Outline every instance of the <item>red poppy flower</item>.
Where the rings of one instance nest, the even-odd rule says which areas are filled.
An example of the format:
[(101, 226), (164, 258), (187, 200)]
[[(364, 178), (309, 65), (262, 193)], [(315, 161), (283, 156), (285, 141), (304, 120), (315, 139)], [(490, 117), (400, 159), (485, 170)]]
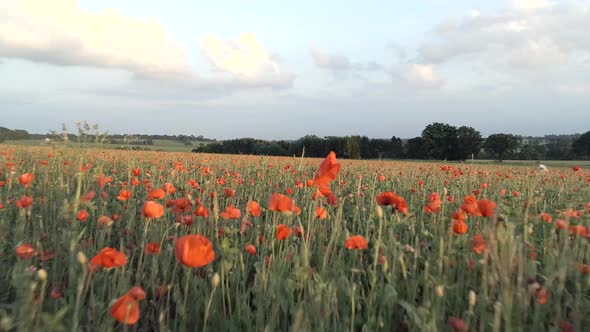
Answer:
[(327, 218), (327, 210), (323, 207), (317, 207), (316, 210), (316, 218), (322, 220)]
[(283, 224), (280, 224), (277, 226), (276, 237), (279, 240), (284, 240), (290, 235), (292, 231), (290, 228)]
[(275, 193), (270, 197), (268, 209), (271, 211), (274, 211), (290, 213), (295, 211), (295, 205), (293, 201), (287, 196), (277, 193)]
[(113, 248), (106, 247), (101, 250), (102, 251), (91, 259), (89, 263), (92, 270), (95, 270), (102, 267), (109, 269), (111, 268), (124, 266), (127, 262), (127, 258), (124, 253), (120, 252)]
[(254, 217), (259, 217), (261, 214), (261, 208), (259, 204), (255, 201), (249, 201), (246, 206), (246, 211), (251, 215)]
[(211, 242), (205, 237), (199, 234), (195, 235), (188, 235), (180, 237), (175, 244), (175, 256), (180, 263), (191, 268), (204, 266), (212, 262), (215, 258), (215, 254)]
[(155, 219), (162, 217), (164, 213), (164, 207), (160, 204), (153, 201), (147, 201), (143, 206), (141, 210), (144, 217), (149, 218), (157, 218)]
[(117, 198), (119, 201), (124, 202), (128, 200), (132, 195), (132, 191), (128, 190), (121, 190), (118, 195)]
[(77, 220), (81, 222), (85, 222), (88, 218), (89, 217), (89, 213), (85, 210), (79, 210), (77, 214)]
[(245, 247), (245, 251), (254, 256), (254, 255), (258, 254), (257, 253), (256, 249), (254, 245), (253, 245), (250, 244)]
[(18, 258), (23, 259), (28, 259), (34, 257), (36, 253), (35, 250), (31, 244), (21, 244), (15, 248), (15, 253)]
[(486, 248), (486, 243), (482, 235), (478, 233), (474, 237), (471, 243), (471, 247), (474, 252), (478, 254), (479, 254), (483, 253)]
[(110, 313), (113, 318), (119, 322), (123, 324), (130, 325), (134, 325), (139, 320), (140, 314), (140, 310), (139, 306), (138, 301), (145, 299), (146, 295), (142, 288), (138, 286), (134, 286), (132, 289), (122, 296), (115, 302), (111, 308)]
[(16, 206), (21, 209), (27, 208), (33, 205), (33, 198), (29, 196), (23, 196), (16, 202)]
[(464, 234), (467, 232), (468, 228), (467, 224), (465, 222), (457, 220), (454, 220), (452, 224), (453, 226), (453, 232), (456, 234)]
[(19, 182), (24, 186), (27, 187), (29, 187), (35, 178), (35, 175), (31, 173), (24, 173), (18, 177)]
[(148, 195), (148, 200), (155, 200), (164, 198), (166, 196), (166, 192), (162, 189), (154, 189), (153, 191), (152, 189)]
[(394, 206), (394, 209), (403, 213), (407, 215), (408, 213), (408, 206), (406, 201), (400, 196), (392, 192), (381, 192), (376, 198), (378, 204), (382, 206), (387, 206), (391, 205)]
[(149, 242), (148, 244), (147, 242), (145, 249), (145, 253), (149, 255), (150, 254), (156, 254), (156, 255), (160, 253), (161, 249), (160, 243), (156, 242)]
[(235, 208), (233, 205), (229, 205), (225, 210), (220, 213), (220, 215), (223, 219), (227, 220), (232, 219), (237, 219), (241, 217), (241, 213), (239, 209)]
[(357, 235), (356, 236), (352, 236), (347, 239), (344, 245), (347, 249), (352, 250), (363, 250), (367, 248), (368, 244), (366, 240), (363, 236)]
[(322, 162), (317, 170), (313, 180), (315, 185), (316, 185), (322, 194), (327, 195), (331, 194), (330, 183), (333, 180), (335, 180), (340, 170), (340, 166), (336, 159), (335, 153), (332, 150), (328, 155)]

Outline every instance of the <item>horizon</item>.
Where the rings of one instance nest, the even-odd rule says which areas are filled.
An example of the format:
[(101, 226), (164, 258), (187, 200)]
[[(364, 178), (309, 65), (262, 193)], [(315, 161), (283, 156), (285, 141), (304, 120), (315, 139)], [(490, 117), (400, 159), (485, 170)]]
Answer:
[(397, 136), (406, 139), (418, 136), (426, 125), (435, 122), (474, 127), (485, 137), (499, 132), (523, 136), (569, 135), (587, 132), (590, 121), (590, 44), (584, 31), (590, 31), (590, 0), (522, 0), (476, 1), (422, 0), (414, 2), (381, 1), (365, 4), (329, 1), (318, 4), (310, 1), (280, 4), (267, 0), (222, 1), (211, 3), (180, 0), (171, 5), (154, 0), (54, 0), (0, 0), (0, 78), (0, 106), (4, 126), (33, 133), (54, 131), (64, 123), (71, 129), (75, 121), (89, 121), (114, 134), (137, 132), (153, 135), (199, 135), (220, 140), (249, 137), (266, 140), (294, 140), (306, 135), (329, 136), (359, 135), (374, 138)]

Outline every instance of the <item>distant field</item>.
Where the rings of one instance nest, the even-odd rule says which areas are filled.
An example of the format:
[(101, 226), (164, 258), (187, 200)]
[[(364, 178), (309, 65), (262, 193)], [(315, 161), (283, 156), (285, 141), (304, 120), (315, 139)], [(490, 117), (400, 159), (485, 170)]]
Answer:
[[(192, 146), (186, 146), (182, 143), (177, 141), (169, 140), (163, 140), (153, 139), (153, 145), (130, 145), (138, 147), (146, 148), (152, 151), (184, 152), (191, 152), (191, 150), (203, 145), (209, 144), (209, 142), (193, 142)], [(29, 140), (8, 140), (2, 143), (7, 144), (21, 145), (28, 146), (42, 146), (47, 144), (43, 140), (37, 139), (33, 139)], [(116, 149), (116, 148), (125, 145), (119, 144), (104, 144), (86, 143), (83, 147), (94, 148), (99, 147), (109, 149)], [(72, 142), (73, 144), (77, 144), (77, 142)]]

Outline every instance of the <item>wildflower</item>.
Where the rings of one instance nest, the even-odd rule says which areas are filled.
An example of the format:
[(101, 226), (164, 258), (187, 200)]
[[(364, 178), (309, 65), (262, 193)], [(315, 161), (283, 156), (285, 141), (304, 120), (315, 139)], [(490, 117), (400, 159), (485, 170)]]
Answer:
[(215, 258), (215, 254), (211, 242), (205, 237), (199, 234), (195, 235), (188, 235), (180, 237), (175, 244), (175, 256), (180, 263), (191, 268), (204, 266), (212, 262)]
[(322, 162), (316, 172), (313, 180), (315, 185), (323, 195), (327, 195), (332, 194), (330, 187), (330, 181), (335, 180), (340, 170), (340, 166), (336, 159), (335, 153), (332, 150), (328, 155)]
[(220, 216), (224, 219), (226, 220), (231, 219), (237, 219), (241, 217), (241, 213), (239, 209), (235, 208), (233, 205), (229, 205), (225, 210), (220, 213)]
[(249, 201), (246, 206), (246, 211), (251, 215), (254, 217), (259, 217), (261, 214), (261, 208), (259, 204), (255, 201)]
[(127, 258), (124, 253), (120, 252), (113, 248), (105, 247), (96, 255), (91, 259), (89, 263), (92, 270), (96, 270), (102, 267), (109, 269), (111, 268), (124, 266), (127, 262)]
[(164, 207), (160, 204), (153, 201), (146, 201), (141, 210), (144, 217), (149, 218), (159, 218), (163, 216), (164, 212)]
[(138, 286), (134, 286), (132, 289), (122, 296), (115, 302), (111, 308), (110, 313), (113, 318), (119, 322), (123, 324), (130, 325), (134, 325), (139, 320), (140, 314), (140, 310), (139, 306), (138, 301), (145, 299), (146, 295), (143, 289)]
[(28, 259), (34, 257), (36, 254), (35, 250), (31, 244), (22, 244), (18, 246), (17, 246), (15, 250), (15, 253), (18, 258), (23, 259)]
[(157, 242), (149, 242), (148, 244), (147, 242), (145, 249), (145, 253), (149, 255), (150, 254), (154, 254), (156, 255), (160, 253), (161, 249), (161, 247), (159, 243)]
[(279, 240), (284, 240), (290, 235), (292, 231), (290, 228), (283, 224), (279, 224), (277, 227), (276, 234), (276, 238)]
[(367, 248), (368, 244), (366, 240), (363, 236), (357, 235), (355, 236), (351, 236), (347, 239), (345, 243), (345, 247), (350, 250), (355, 250), (355, 249), (359, 250), (363, 250)]

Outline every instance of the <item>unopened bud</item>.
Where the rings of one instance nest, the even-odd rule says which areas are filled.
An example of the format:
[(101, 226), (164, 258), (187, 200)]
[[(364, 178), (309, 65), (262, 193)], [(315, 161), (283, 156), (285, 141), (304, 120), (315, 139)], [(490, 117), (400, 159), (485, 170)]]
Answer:
[(469, 305), (472, 306), (474, 306), (475, 305), (477, 301), (477, 297), (475, 292), (472, 290), (470, 290), (468, 296)]
[(0, 320), (0, 330), (3, 331), (11, 331), (13, 327), (13, 323), (11, 318), (9, 316), (5, 315), (3, 315), (3, 316)]
[(82, 252), (78, 252), (77, 257), (78, 262), (82, 265), (86, 265), (88, 261), (87, 256)]
[(435, 293), (437, 297), (441, 297), (444, 296), (444, 287), (441, 285), (439, 285), (435, 287)]
[(376, 209), (376, 213), (379, 219), (383, 218), (383, 208), (382, 210), (381, 206), (377, 205)]
[(220, 277), (218, 273), (215, 273), (212, 278), (211, 281), (214, 288), (218, 287), (218, 286), (220, 282)]
[(41, 269), (37, 271), (37, 276), (39, 280), (43, 282), (46, 281), (47, 277), (47, 272), (43, 269)]

